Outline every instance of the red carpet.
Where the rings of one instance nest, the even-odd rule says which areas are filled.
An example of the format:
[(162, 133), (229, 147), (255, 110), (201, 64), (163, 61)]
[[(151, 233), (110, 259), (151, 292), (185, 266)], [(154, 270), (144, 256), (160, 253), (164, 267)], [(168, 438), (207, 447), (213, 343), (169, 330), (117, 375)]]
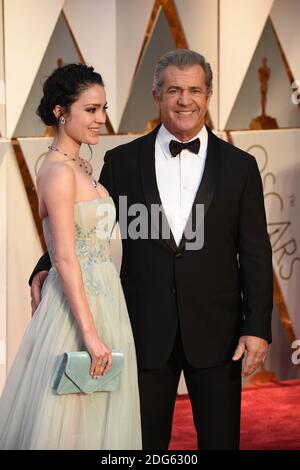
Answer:
[[(244, 388), (242, 394), (241, 442), (241, 449), (246, 450), (300, 450), (300, 380), (292, 380), (276, 384), (253, 386)], [(170, 447), (171, 450), (197, 450), (196, 435), (194, 429), (190, 403), (188, 398), (185, 396), (177, 399), (176, 403), (173, 428), (172, 439)]]

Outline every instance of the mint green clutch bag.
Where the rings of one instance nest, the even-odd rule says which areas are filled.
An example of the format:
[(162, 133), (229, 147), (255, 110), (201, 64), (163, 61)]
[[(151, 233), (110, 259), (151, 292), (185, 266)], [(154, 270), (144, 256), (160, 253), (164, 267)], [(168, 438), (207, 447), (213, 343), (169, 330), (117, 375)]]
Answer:
[(96, 379), (93, 379), (89, 373), (91, 362), (91, 357), (87, 351), (73, 352), (65, 352), (53, 384), (53, 389), (58, 395), (77, 393), (82, 393), (87, 394), (100, 391), (112, 391), (116, 390), (119, 384), (121, 373), (123, 368), (124, 358), (122, 352), (114, 349), (112, 352), (112, 366), (108, 372)]

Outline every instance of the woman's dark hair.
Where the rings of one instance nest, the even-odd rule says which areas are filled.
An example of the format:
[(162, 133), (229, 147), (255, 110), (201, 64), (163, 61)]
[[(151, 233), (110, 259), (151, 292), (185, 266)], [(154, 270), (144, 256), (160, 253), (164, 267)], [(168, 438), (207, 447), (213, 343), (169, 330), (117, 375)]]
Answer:
[(43, 96), (39, 105), (36, 111), (37, 114), (46, 125), (55, 126), (58, 124), (58, 120), (54, 115), (53, 110), (56, 105), (60, 105), (66, 113), (72, 104), (77, 100), (81, 92), (88, 88), (93, 84), (104, 85), (101, 75), (99, 73), (95, 72), (93, 67), (82, 64), (68, 64), (56, 69), (46, 80), (43, 86)]

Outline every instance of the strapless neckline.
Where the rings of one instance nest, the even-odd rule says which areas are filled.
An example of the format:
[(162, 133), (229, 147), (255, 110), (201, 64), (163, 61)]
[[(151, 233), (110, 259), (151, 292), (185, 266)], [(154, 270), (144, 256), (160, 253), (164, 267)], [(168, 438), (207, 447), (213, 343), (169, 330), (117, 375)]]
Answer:
[[(110, 196), (107, 196), (103, 197), (98, 197), (93, 199), (81, 200), (74, 202), (74, 207), (82, 203), (94, 202), (104, 200), (112, 199), (112, 197)], [(47, 215), (41, 219), (42, 222), (50, 217)]]
[(111, 199), (111, 196), (107, 196), (103, 197), (98, 197), (93, 199), (81, 200), (74, 202), (74, 205), (77, 205), (81, 203), (93, 202), (103, 200)]

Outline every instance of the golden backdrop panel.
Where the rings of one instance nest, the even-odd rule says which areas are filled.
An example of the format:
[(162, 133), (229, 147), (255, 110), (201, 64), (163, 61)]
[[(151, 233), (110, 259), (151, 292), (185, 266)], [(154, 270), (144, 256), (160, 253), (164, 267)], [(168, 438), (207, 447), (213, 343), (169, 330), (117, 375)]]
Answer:
[(52, 2), (36, 0), (4, 0), (5, 56), (5, 67), (6, 89), (7, 112), (6, 116), (7, 122), (7, 138), (12, 136), (41, 63), (50, 38), (54, 29), (63, 4), (65, 0), (52, 0)]
[(45, 80), (60, 63), (80, 62), (80, 57), (70, 32), (63, 13), (61, 13), (58, 18), (57, 22), (54, 29), (33, 82), (19, 119), (14, 132), (14, 137), (27, 137), (43, 136), (46, 129), (44, 125), (36, 114), (36, 110), (42, 95), (42, 86)]
[(256, 157), (259, 166), (264, 188), (265, 203), (269, 234), (273, 252), (273, 266), (287, 309), (295, 336), (300, 338), (300, 318), (299, 314), (300, 302), (299, 293), (300, 277), (300, 221), (299, 214), (300, 188), (299, 184), (300, 174), (299, 148), (300, 144), (300, 129), (290, 129), (286, 130), (277, 130), (245, 132), (232, 132), (231, 136), (234, 144), (252, 154)]
[(116, 1), (98, 0), (89, 0), (88, 2), (81, 0), (66, 0), (63, 10), (79, 49), (85, 62), (94, 66), (96, 70), (102, 74), (106, 85), (107, 98), (109, 105), (109, 118), (114, 128), (116, 128), (117, 118), (117, 92), (116, 36), (117, 38), (116, 21)]
[(186, 37), (189, 48), (195, 50), (204, 55), (206, 59), (211, 65), (213, 72), (213, 95), (210, 104), (210, 114), (214, 128), (218, 128), (218, 0), (174, 0), (182, 26), (184, 32)]
[[(254, 54), (251, 61), (226, 125), (226, 129), (245, 129), (249, 128), (252, 119), (262, 115), (262, 105), (263, 95), (265, 95), (265, 114), (277, 120), (278, 127), (300, 127), (300, 112), (297, 106), (292, 100), (292, 90), (288, 74), (281, 56), (270, 20), (268, 18)], [(266, 63), (264, 67), (263, 63), (264, 58), (266, 58)], [(261, 75), (266, 74), (265, 80)]]
[(300, 66), (299, 55), (300, 33), (299, 23), (300, 13), (300, 4), (299, 0), (275, 0), (270, 16), (288, 63), (295, 79), (300, 79)]
[[(116, 78), (117, 82), (116, 97), (117, 101), (116, 118), (116, 125), (115, 130), (119, 129), (120, 122), (122, 117), (123, 111), (126, 105), (130, 91), (135, 70), (144, 39), (144, 37), (154, 2), (154, 0), (126, 0), (125, 2), (121, 0), (117, 0), (116, 7), (116, 60), (117, 64), (116, 71), (117, 76)], [(104, 75), (107, 72), (103, 70)]]
[(0, 393), (5, 381), (7, 365), (7, 356), (6, 352), (7, 346), (7, 150), (10, 144), (9, 140), (0, 139)]
[(177, 48), (176, 47), (164, 10), (160, 9), (156, 18), (152, 33), (147, 44), (136, 71), (131, 92), (122, 117), (119, 128), (119, 132), (143, 132), (147, 127), (149, 122), (158, 118), (158, 113), (151, 95), (153, 80), (153, 75), (155, 64), (159, 57), (169, 50)]
[(220, 79), (219, 90), (220, 114), (219, 128), (224, 129), (229, 116), (255, 50), (261, 34), (270, 12), (274, 0), (220, 0), (220, 28), (219, 33), (220, 37), (219, 42), (220, 46), (219, 51), (219, 75)]
[(6, 123), (5, 92), (5, 87), (4, 64), (4, 42), (3, 19), (3, 0), (1, 0), (0, 3), (0, 136), (6, 136)]
[(7, 309), (6, 313), (7, 331), (7, 368), (9, 369), (18, 347), (26, 326), (31, 316), (30, 294), (28, 286), (28, 279), (34, 263), (41, 255), (42, 251), (33, 217), (14, 152), (11, 144), (7, 151), (7, 185), (6, 198), (7, 202), (6, 223), (7, 229), (6, 248), (7, 270), (6, 276), (7, 294)]

